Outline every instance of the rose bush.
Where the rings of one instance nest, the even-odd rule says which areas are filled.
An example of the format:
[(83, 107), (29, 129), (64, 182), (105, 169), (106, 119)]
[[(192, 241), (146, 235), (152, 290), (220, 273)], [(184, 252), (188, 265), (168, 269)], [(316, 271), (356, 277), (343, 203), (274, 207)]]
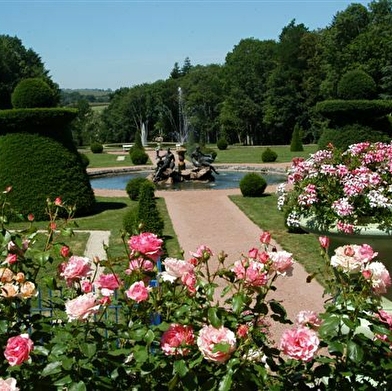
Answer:
[[(232, 264), (227, 264), (227, 256), (222, 252), (216, 256), (207, 245), (201, 245), (185, 259), (161, 258), (164, 241), (148, 231), (125, 238), (126, 256), (120, 259), (90, 260), (72, 253), (72, 249), (63, 242), (64, 234), (71, 234), (68, 221), (58, 221), (58, 208), (66, 208), (60, 199), (47, 203), (50, 219), (42, 250), (32, 221), (26, 229), (14, 232), (6, 228), (8, 204), (4, 192), (1, 242), (2, 267), (0, 271), (0, 349), (4, 359), (0, 361), (0, 389), (11, 390), (238, 390), (344, 389), (361, 390), (389, 390), (392, 384), (392, 315), (382, 309), (380, 295), (391, 283), (389, 275), (370, 246), (346, 246), (337, 250), (332, 262), (327, 255), (328, 238), (320, 238), (328, 276), (325, 309), (320, 315), (307, 308), (300, 312), (292, 325), (283, 306), (271, 296), (277, 278), (289, 278), (295, 262), (291, 254), (272, 247), (269, 232), (261, 232), (258, 246), (251, 249)], [(288, 323), (280, 341), (274, 341), (272, 332), (275, 322)], [(57, 270), (55, 277), (49, 274), (52, 269)]]

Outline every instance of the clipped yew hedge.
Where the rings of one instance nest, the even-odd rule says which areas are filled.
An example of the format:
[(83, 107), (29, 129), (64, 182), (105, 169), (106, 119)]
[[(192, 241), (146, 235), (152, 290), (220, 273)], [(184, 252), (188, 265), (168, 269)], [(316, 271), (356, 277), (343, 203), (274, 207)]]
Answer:
[(29, 133), (11, 133), (0, 137), (0, 159), (1, 163), (0, 178), (0, 185), (3, 189), (8, 186), (12, 186), (12, 190), (9, 195), (9, 199), (14, 208), (23, 214), (33, 213), (37, 220), (46, 220), (47, 216), (45, 211), (47, 198), (53, 200), (58, 196), (68, 205), (75, 205), (78, 216), (92, 212), (95, 202), (94, 194), (80, 156), (66, 148), (59, 142), (51, 138)]

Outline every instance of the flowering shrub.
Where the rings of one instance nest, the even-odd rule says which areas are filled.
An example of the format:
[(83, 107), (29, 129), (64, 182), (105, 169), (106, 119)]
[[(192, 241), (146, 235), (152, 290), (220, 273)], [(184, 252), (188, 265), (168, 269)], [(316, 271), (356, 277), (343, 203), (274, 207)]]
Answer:
[(333, 228), (345, 233), (353, 233), (357, 225), (375, 224), (380, 229), (392, 229), (392, 144), (364, 142), (352, 145), (343, 153), (339, 150), (332, 147), (326, 150), (320, 150), (313, 154), (306, 160), (299, 158), (294, 160), (291, 168), (288, 173), (288, 179), (287, 184), (291, 186), (290, 191), (286, 191), (285, 184), (278, 189), (279, 196), (278, 207), (286, 211), (287, 223), (289, 227), (298, 227), (300, 218), (314, 218), (321, 229), (326, 230)]
[[(292, 254), (271, 247), (269, 232), (261, 232), (259, 246), (251, 249), (232, 264), (227, 264), (227, 256), (222, 252), (216, 256), (208, 246), (202, 245), (184, 259), (168, 258), (161, 260), (163, 240), (151, 233), (143, 232), (126, 239), (127, 254), (123, 259), (91, 260), (72, 254), (72, 250), (60, 241), (59, 232), (70, 233), (69, 229), (56, 221), (57, 209), (66, 207), (58, 200), (48, 203), (49, 223), (43, 250), (36, 250), (37, 233), (32, 223), (28, 228), (17, 232), (7, 230), (4, 217), (0, 236), (2, 263), (0, 274), (0, 351), (4, 358), (0, 362), (0, 389), (9, 390), (222, 390), (241, 389), (245, 390), (330, 389), (388, 389), (392, 383), (392, 316), (381, 308), (379, 294), (390, 286), (390, 276), (369, 246), (347, 246), (336, 252), (335, 259), (330, 261), (325, 250), (325, 265), (332, 279), (328, 283), (325, 311), (320, 314), (305, 309), (298, 314), (293, 324), (287, 317), (284, 307), (270, 296), (277, 278), (290, 278), (294, 262)], [(280, 341), (274, 341), (272, 334), (274, 321), (292, 324), (283, 334)], [(42, 311), (35, 311), (38, 290), (43, 301)], [(47, 272), (57, 264), (57, 276), (52, 278)], [(319, 241), (324, 249), (328, 247), (328, 238)], [(2, 211), (6, 210), (7, 204), (4, 200)], [(22, 288), (28, 282), (29, 289)]]

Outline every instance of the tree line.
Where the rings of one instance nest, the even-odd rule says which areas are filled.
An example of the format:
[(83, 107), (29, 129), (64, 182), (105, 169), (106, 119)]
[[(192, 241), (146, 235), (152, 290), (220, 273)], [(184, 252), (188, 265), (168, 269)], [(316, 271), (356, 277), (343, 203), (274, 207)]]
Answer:
[[(103, 143), (132, 142), (138, 129), (147, 129), (149, 141), (161, 136), (165, 141), (179, 141), (181, 137), (193, 137), (200, 143), (213, 143), (222, 138), (226, 139), (230, 144), (239, 143), (247, 145), (289, 144), (294, 128), (299, 128), (304, 142), (312, 143), (317, 141), (322, 133), (328, 126), (328, 120), (315, 109), (318, 103), (339, 98), (339, 82), (349, 71), (362, 71), (374, 81), (376, 91), (372, 99), (391, 100), (392, 94), (392, 0), (371, 1), (367, 6), (354, 3), (336, 14), (329, 25), (322, 29), (311, 30), (293, 20), (283, 28), (277, 40), (243, 39), (226, 55), (224, 64), (192, 65), (190, 59), (186, 58), (181, 67), (176, 63), (167, 79), (118, 89), (111, 94), (109, 105), (99, 115), (91, 111), (90, 106), (81, 100), (76, 103), (82, 113), (74, 125), (75, 138), (79, 144), (87, 144), (95, 140)], [(7, 86), (7, 79), (3, 78), (4, 52), (0, 49), (0, 64), (1, 70), (0, 95)], [(36, 56), (29, 52), (32, 64), (43, 77), (48, 77), (48, 72), (40, 66)], [(0, 99), (0, 108), (4, 107), (4, 99)], [(24, 75), (19, 70), (18, 77)]]

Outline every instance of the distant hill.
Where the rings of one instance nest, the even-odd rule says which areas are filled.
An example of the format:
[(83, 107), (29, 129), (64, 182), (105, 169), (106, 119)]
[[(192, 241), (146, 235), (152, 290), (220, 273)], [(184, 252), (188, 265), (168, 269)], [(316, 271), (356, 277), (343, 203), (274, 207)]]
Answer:
[(113, 94), (114, 91), (110, 89), (61, 89), (61, 104), (65, 106), (72, 105), (83, 99), (87, 100), (91, 104), (96, 104), (109, 103), (111, 94)]

